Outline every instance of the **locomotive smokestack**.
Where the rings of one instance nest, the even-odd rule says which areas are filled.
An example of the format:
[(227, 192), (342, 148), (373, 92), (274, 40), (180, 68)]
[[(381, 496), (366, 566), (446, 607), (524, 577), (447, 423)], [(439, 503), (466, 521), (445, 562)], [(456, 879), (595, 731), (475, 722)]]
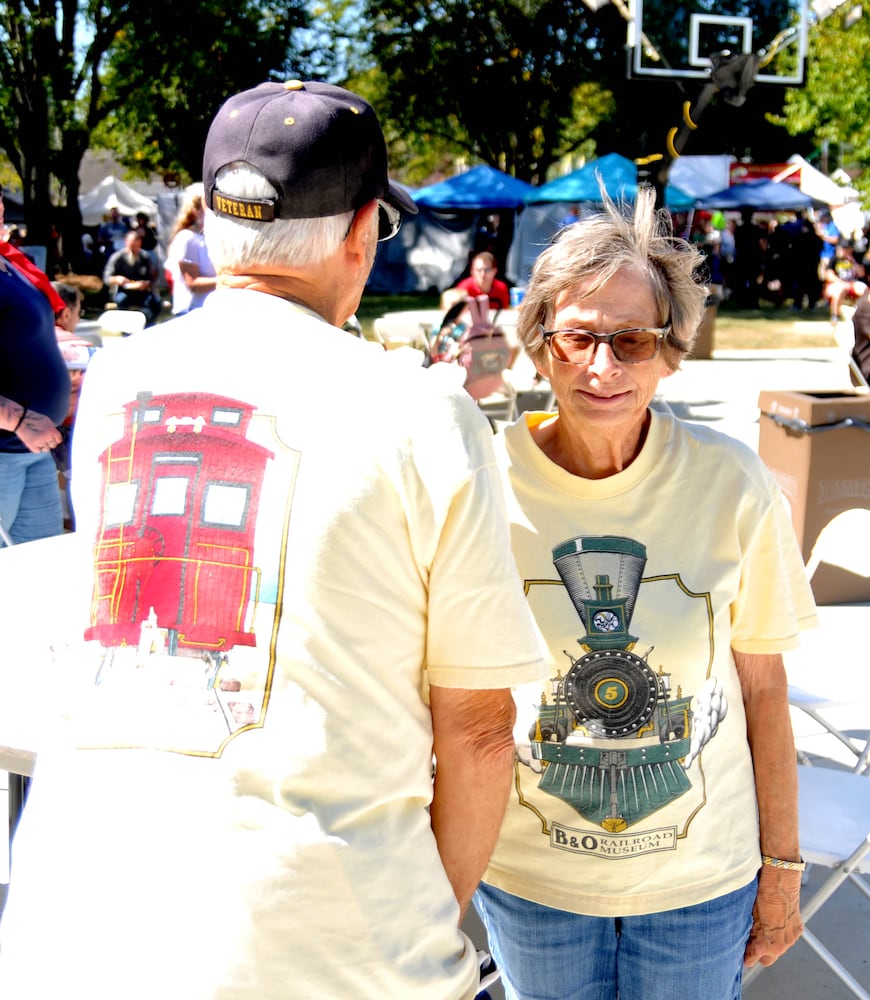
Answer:
[(585, 628), (589, 628), (586, 606), (588, 602), (624, 598), (627, 619), (624, 623), (625, 629), (629, 626), (646, 561), (646, 547), (635, 540), (619, 536), (597, 536), (568, 539), (553, 548), (553, 563)]

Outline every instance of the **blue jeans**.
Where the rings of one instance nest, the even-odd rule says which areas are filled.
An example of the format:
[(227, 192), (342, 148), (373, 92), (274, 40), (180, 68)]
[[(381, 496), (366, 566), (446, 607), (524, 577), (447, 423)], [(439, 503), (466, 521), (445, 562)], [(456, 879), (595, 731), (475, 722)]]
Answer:
[(51, 453), (18, 453), (0, 452), (0, 523), (15, 544), (63, 533), (63, 513), (61, 495), (56, 466)]
[(741, 996), (743, 957), (751, 927), (756, 881), (746, 887), (706, 903), (643, 916), (608, 918), (583, 916), (533, 903), (482, 883), (473, 901), (488, 933), (491, 951), (501, 970), (507, 1000), (671, 1000), (681, 997), (697, 1000), (738, 1000)]

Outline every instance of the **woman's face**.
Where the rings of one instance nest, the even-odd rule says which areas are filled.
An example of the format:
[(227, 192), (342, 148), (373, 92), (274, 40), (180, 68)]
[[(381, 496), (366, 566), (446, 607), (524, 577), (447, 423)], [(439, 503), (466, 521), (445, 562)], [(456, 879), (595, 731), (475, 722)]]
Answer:
[[(622, 363), (617, 360), (609, 343), (599, 343), (588, 363), (579, 365), (555, 360), (548, 351), (537, 367), (541, 374), (548, 378), (559, 406), (559, 416), (584, 436), (591, 434), (618, 437), (637, 432), (643, 425), (649, 404), (656, 392), (660, 379), (672, 374), (661, 351), (651, 360), (635, 364)], [(618, 273), (602, 287), (587, 296), (582, 283), (565, 290), (555, 299), (553, 321), (547, 325), (550, 330), (581, 329), (600, 335), (631, 328), (659, 328), (667, 318), (660, 316), (648, 277), (634, 270), (625, 270)]]

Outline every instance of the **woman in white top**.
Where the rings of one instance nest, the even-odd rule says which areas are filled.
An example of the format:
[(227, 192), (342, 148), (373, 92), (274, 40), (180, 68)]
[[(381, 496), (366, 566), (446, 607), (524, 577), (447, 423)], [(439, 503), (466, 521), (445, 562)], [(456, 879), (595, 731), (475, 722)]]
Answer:
[(175, 222), (167, 256), (167, 266), (172, 284), (173, 315), (181, 315), (202, 305), (208, 294), (214, 290), (216, 282), (215, 269), (210, 260), (202, 230), (204, 215), (203, 186), (199, 182), (186, 189), (184, 201)]

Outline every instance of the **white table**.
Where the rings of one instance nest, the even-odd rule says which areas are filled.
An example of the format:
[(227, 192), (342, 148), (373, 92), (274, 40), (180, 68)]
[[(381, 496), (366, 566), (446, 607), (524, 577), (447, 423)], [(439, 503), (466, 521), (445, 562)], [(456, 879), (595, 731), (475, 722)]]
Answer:
[(81, 590), (81, 574), (76, 574), (72, 558), (76, 540), (72, 533), (10, 547), (0, 547), (0, 699), (0, 770), (8, 771), (9, 829), (13, 831), (25, 797), (28, 779), (33, 773), (42, 725), (46, 720), (46, 709), (53, 701), (50, 672), (46, 667), (51, 658), (50, 645), (71, 629), (72, 595)]

